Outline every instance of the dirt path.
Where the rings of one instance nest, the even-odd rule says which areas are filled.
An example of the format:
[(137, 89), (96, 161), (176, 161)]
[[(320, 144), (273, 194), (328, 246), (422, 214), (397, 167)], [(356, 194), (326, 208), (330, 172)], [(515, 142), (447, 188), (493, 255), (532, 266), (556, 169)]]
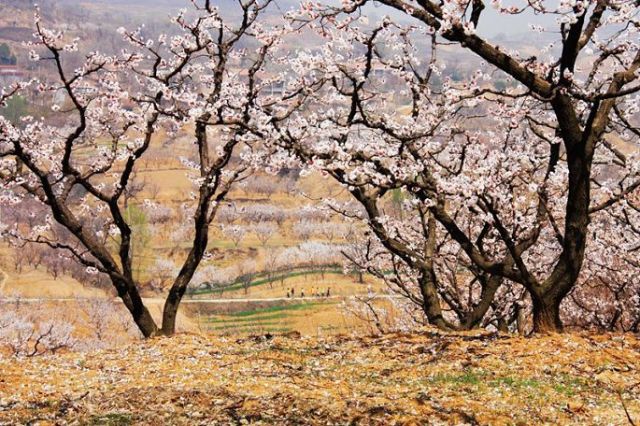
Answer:
[(8, 278), (8, 275), (2, 270), (0, 270), (0, 295), (4, 294), (4, 289), (6, 285), (6, 282)]
[[(278, 298), (244, 298), (222, 299), (184, 299), (181, 303), (185, 304), (200, 303), (222, 304), (231, 303), (264, 302), (289, 301), (315, 301), (334, 300), (353, 299), (355, 296), (331, 296), (329, 297), (304, 297), (288, 298), (284, 297)], [(20, 302), (28, 303), (51, 302), (51, 301), (60, 302), (74, 302), (94, 299), (92, 298), (20, 298)], [(160, 298), (143, 298), (145, 303), (164, 303), (164, 299)], [(403, 297), (396, 295), (381, 295), (376, 298), (385, 299), (393, 299)], [(9, 302), (18, 300), (15, 298), (6, 298), (3, 300)], [(119, 297), (113, 299), (119, 301)], [(0, 286), (1, 291), (2, 285)]]

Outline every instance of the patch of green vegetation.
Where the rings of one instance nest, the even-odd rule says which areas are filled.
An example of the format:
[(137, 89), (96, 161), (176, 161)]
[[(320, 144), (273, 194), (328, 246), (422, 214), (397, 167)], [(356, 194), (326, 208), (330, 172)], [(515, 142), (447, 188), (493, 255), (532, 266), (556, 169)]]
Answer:
[(544, 383), (534, 378), (524, 378), (508, 376), (496, 377), (483, 370), (475, 370), (467, 369), (459, 373), (438, 373), (429, 377), (427, 381), (431, 384), (471, 385), (476, 386), (484, 386), (492, 388), (503, 387), (513, 390), (534, 389), (539, 389)]
[[(292, 329), (288, 327), (250, 327), (248, 328), (244, 328), (240, 330), (236, 329), (232, 329), (224, 330), (223, 335), (229, 335), (237, 333), (247, 334), (258, 333), (286, 333), (291, 331)], [(250, 354), (255, 354), (257, 349), (253, 348), (243, 353)]]
[(89, 424), (97, 426), (122, 426), (129, 425), (133, 424), (133, 420), (130, 413), (109, 413), (101, 415), (95, 415), (90, 418)]
[(481, 381), (485, 378), (486, 374), (481, 371), (475, 372), (471, 370), (466, 370), (459, 374), (438, 373), (429, 377), (429, 382), (433, 384), (438, 383), (443, 383), (471, 385), (479, 385)]
[(7, 100), (5, 103), (6, 104), (5, 108), (0, 106), (0, 115), (4, 116), (7, 120), (15, 124), (19, 123), (21, 118), (28, 113), (28, 104), (25, 98), (21, 96), (15, 95)]
[(535, 391), (538, 393), (544, 389), (553, 388), (556, 392), (568, 397), (572, 397), (584, 390), (586, 383), (582, 378), (564, 374), (549, 378), (549, 381), (542, 381), (536, 378), (525, 378), (509, 376), (496, 377), (482, 370), (472, 370), (468, 369), (458, 373), (438, 373), (431, 376), (427, 379), (429, 385), (447, 385), (455, 387), (464, 386), (475, 386), (482, 389), (489, 388), (506, 388), (512, 391)]
[(255, 322), (235, 324), (231, 323), (225, 324), (218, 326), (208, 327), (209, 330), (217, 330), (238, 329), (253, 328), (267, 326), (272, 326), (280, 324), (279, 322), (275, 321), (266, 321), (262, 322)]
[(572, 397), (581, 391), (587, 384), (583, 378), (579, 377), (572, 376), (568, 374), (563, 373), (555, 377), (555, 383), (552, 385), (555, 391), (564, 395), (568, 397)]
[(247, 317), (238, 318), (234, 317), (230, 318), (227, 317), (223, 318), (216, 318), (208, 317), (204, 322), (212, 324), (246, 322), (268, 320), (279, 319), (283, 319), (289, 316), (286, 312), (280, 312), (278, 313), (263, 315), (259, 315)]
[(287, 305), (282, 305), (243, 311), (230, 314), (207, 318), (203, 322), (204, 327), (211, 331), (234, 332), (241, 332), (243, 333), (253, 331), (262, 332), (266, 331), (271, 332), (287, 332), (292, 330), (287, 323), (293, 312), (311, 309), (319, 305), (324, 305), (335, 304), (335, 302), (311, 302)]
[(520, 378), (515, 378), (507, 376), (505, 377), (499, 377), (488, 382), (489, 386), (495, 387), (502, 386), (508, 387), (513, 389), (530, 388), (539, 388), (541, 384), (538, 380), (534, 379)]
[(287, 305), (282, 305), (243, 311), (235, 313), (229, 314), (229, 316), (234, 317), (245, 317), (252, 316), (264, 313), (272, 313), (284, 311), (296, 311), (310, 309), (316, 306), (321, 305), (326, 305), (335, 304), (335, 302), (309, 302), (307, 303), (303, 303)]
[(338, 326), (332, 325), (320, 325), (318, 328), (323, 331), (327, 331), (338, 330), (339, 328)]

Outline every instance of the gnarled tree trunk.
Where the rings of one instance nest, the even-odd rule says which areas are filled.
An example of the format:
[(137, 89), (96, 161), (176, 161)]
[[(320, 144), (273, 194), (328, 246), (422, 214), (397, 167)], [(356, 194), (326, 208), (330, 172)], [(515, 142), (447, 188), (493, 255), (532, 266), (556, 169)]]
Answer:
[(562, 299), (548, 295), (546, 296), (540, 296), (532, 295), (533, 305), (533, 332), (536, 333), (562, 332), (563, 328), (562, 322), (560, 316), (560, 306)]
[(423, 301), (422, 308), (429, 323), (441, 329), (448, 329), (452, 327), (445, 320), (443, 316), (435, 279), (435, 275), (432, 270), (422, 271), (419, 280), (420, 291)]

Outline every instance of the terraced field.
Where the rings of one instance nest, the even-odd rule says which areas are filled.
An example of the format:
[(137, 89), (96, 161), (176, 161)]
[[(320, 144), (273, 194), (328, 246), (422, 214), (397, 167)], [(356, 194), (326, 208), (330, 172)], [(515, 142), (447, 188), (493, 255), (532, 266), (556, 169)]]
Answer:
[[(226, 335), (233, 334), (284, 333), (295, 331), (314, 331), (318, 333), (324, 333), (341, 329), (347, 324), (340, 319), (338, 301), (318, 301), (307, 301), (263, 308), (245, 310), (225, 315), (214, 315), (205, 317), (200, 320), (201, 327), (205, 330), (213, 333)], [(331, 321), (320, 321), (327, 317), (327, 313), (333, 313), (337, 324), (331, 324)]]
[(382, 283), (367, 276), (363, 283), (337, 269), (325, 269), (324, 271), (306, 270), (297, 270), (271, 276), (257, 276), (249, 285), (233, 284), (223, 290), (202, 290), (190, 294), (189, 300), (185, 305), (189, 316), (199, 325), (200, 331), (205, 331), (220, 335), (237, 335), (297, 332), (307, 335), (324, 335), (350, 332), (361, 328), (364, 324), (357, 320), (345, 309), (344, 302), (355, 296), (364, 295), (371, 289), (382, 291)]
[(250, 310), (238, 312), (233, 314), (213, 316), (206, 318), (205, 322), (207, 331), (224, 334), (251, 333), (286, 333), (294, 330), (294, 326), (304, 318), (308, 319), (314, 312), (327, 307), (336, 303), (328, 302), (304, 302), (297, 304)]

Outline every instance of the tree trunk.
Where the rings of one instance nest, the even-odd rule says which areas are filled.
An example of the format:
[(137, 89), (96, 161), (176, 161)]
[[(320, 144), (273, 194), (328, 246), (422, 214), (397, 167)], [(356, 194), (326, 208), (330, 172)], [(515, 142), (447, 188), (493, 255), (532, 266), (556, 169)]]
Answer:
[(502, 317), (500, 318), (498, 318), (496, 328), (497, 326), (498, 331), (502, 333), (507, 333), (509, 332), (508, 323), (506, 319)]
[(518, 302), (516, 306), (516, 322), (518, 334), (522, 335), (523, 337), (526, 333), (526, 322), (525, 311), (524, 306), (520, 303)]
[[(193, 245), (181, 269), (170, 290), (164, 305), (162, 324), (162, 335), (169, 336), (175, 334), (175, 328), (178, 309), (181, 301), (186, 291), (187, 287), (202, 259), (208, 243), (208, 228), (210, 221), (213, 217), (207, 217), (212, 193), (206, 186), (200, 188), (200, 198), (197, 210), (194, 216), (195, 228), (195, 233)], [(199, 133), (199, 141), (202, 137), (206, 142), (206, 131), (204, 136)], [(204, 165), (208, 161), (202, 160)]]
[(120, 279), (121, 278), (112, 276), (111, 279), (118, 292), (118, 296), (120, 297), (124, 304), (131, 314), (132, 318), (142, 334), (146, 338), (152, 337), (158, 334), (158, 328), (153, 318), (144, 303), (140, 295), (134, 282)]
[(437, 289), (437, 279), (434, 267), (433, 260), (436, 253), (436, 220), (430, 213), (425, 224), (424, 219), (422, 215), (422, 222), (427, 240), (425, 246), (425, 262), (420, 267), (419, 284), (423, 302), (423, 309), (430, 324), (442, 329), (447, 329), (451, 328), (449, 324), (443, 318), (439, 295)]
[(479, 326), (487, 312), (493, 302), (496, 292), (503, 282), (503, 278), (497, 275), (491, 275), (488, 279), (482, 274), (479, 278), (482, 284), (482, 289), (479, 302), (466, 316), (461, 322), (460, 328), (464, 330), (470, 330)]
[(440, 302), (436, 287), (435, 274), (432, 270), (426, 270), (421, 272), (421, 275), (419, 281), (420, 289), (423, 301), (423, 310), (429, 323), (441, 329), (449, 329), (450, 327), (444, 319), (443, 316)]
[(560, 304), (562, 300), (562, 297), (555, 297), (549, 294), (541, 296), (532, 294), (533, 306), (533, 333), (546, 333), (563, 332), (563, 327), (560, 318)]
[(156, 336), (159, 331), (157, 326), (149, 311), (143, 303), (138, 294), (132, 295), (128, 293), (120, 294), (120, 296), (128, 310), (129, 310), (135, 323), (145, 338)]
[(172, 287), (165, 302), (163, 313), (162, 326), (162, 335), (169, 336), (175, 334), (175, 329), (178, 309), (184, 292), (181, 287)]
[(143, 307), (141, 314), (136, 318), (133, 319), (144, 336), (146, 338), (152, 337), (158, 335), (159, 333), (158, 327), (146, 307)]

